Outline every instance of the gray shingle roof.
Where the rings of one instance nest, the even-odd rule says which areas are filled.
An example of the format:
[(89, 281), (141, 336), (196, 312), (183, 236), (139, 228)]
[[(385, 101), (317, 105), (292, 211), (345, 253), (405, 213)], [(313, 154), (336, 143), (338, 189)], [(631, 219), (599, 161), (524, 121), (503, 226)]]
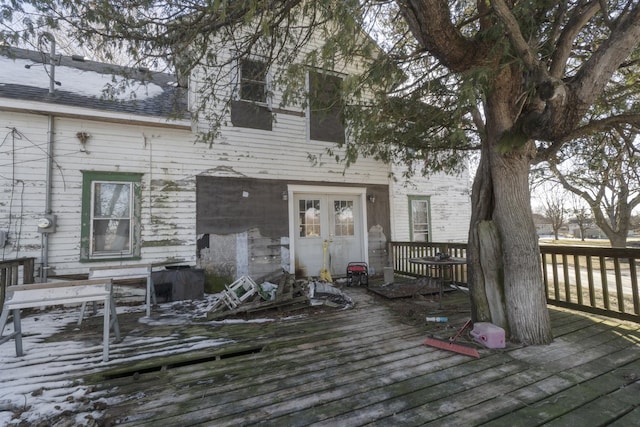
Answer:
[[(80, 72), (79, 76), (101, 76), (103, 82), (109, 82), (113, 79), (121, 82), (124, 77), (131, 87), (124, 90), (125, 97), (114, 99), (102, 93), (105, 83), (95, 82), (94, 94), (90, 95), (85, 92), (74, 90), (74, 81), (64, 81), (61, 86), (55, 86), (55, 93), (49, 94), (49, 80), (46, 75), (42, 79), (44, 84), (35, 85), (25, 78), (23, 83), (21, 77), (36, 70), (12, 67), (0, 71), (0, 98), (16, 99), (28, 101), (33, 101), (139, 115), (188, 119), (187, 104), (187, 89), (177, 86), (175, 76), (169, 74), (152, 72), (145, 70), (128, 68), (91, 61), (78, 61), (69, 56), (60, 56), (56, 64), (56, 70), (66, 67)], [(34, 66), (48, 63), (47, 56), (40, 52), (0, 46), (0, 57), (13, 60), (26, 60)], [(145, 85), (153, 85), (153, 90), (146, 94)], [(141, 94), (133, 99), (127, 95), (133, 92)]]

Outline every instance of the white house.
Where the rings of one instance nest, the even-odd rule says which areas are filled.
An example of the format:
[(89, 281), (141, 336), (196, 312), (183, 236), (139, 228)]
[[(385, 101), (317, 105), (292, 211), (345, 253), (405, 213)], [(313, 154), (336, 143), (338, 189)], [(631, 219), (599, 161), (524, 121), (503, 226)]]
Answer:
[[(192, 120), (189, 114), (167, 118), (199, 97), (197, 73), (187, 88), (179, 87), (174, 76), (130, 69), (126, 90), (114, 100), (104, 98), (102, 92), (118, 67), (56, 55), (53, 70), (46, 53), (4, 48), (0, 53), (0, 238), (3, 260), (26, 256), (36, 257), (41, 280), (54, 276), (87, 274), (89, 267), (141, 263), (183, 264), (201, 267), (212, 274), (232, 278), (247, 274), (258, 278), (281, 268), (301, 276), (316, 276), (325, 264), (335, 276), (345, 275), (347, 262), (365, 261), (375, 273), (389, 264), (388, 241), (417, 240), (461, 242), (467, 239), (470, 214), (469, 175), (417, 177), (408, 185), (389, 177), (396, 169), (371, 159), (360, 159), (345, 171), (343, 165), (331, 162), (316, 166), (309, 162), (309, 155), (322, 155), (326, 148), (345, 136), (345, 129), (336, 119), (308, 108), (277, 109), (265, 98), (259, 82), (268, 80), (259, 60), (250, 58), (237, 64), (238, 94), (231, 108), (229, 122), (212, 145), (196, 142), (196, 135), (208, 124)], [(330, 91), (337, 77), (309, 71), (307, 83), (318, 80)]]

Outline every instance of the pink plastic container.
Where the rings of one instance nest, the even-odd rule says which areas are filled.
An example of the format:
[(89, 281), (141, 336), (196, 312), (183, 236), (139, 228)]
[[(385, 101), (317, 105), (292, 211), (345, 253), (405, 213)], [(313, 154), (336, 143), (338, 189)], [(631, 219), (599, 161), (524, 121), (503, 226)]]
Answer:
[(480, 322), (474, 324), (473, 330), (470, 333), (474, 340), (489, 348), (505, 348), (505, 334), (504, 329), (489, 322)]

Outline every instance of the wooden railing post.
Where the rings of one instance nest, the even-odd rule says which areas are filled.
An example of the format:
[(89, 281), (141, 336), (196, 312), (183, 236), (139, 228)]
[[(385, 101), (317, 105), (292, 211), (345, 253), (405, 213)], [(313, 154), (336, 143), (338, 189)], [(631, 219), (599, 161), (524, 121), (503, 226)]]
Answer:
[[(5, 301), (6, 289), (9, 286), (34, 283), (34, 275), (35, 257), (24, 257), (11, 260), (0, 261), (0, 308)], [(22, 267), (22, 281), (20, 281), (20, 267)]]

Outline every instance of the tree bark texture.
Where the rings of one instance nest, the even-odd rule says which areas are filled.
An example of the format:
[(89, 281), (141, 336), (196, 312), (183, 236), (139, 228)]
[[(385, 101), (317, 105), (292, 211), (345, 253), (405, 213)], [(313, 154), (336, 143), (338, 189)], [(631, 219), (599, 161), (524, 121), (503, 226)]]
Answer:
[(503, 284), (504, 282), (504, 275), (500, 237), (496, 226), (493, 221), (483, 221), (478, 224), (479, 250), (481, 264), (484, 277), (485, 292), (491, 317), (491, 322), (505, 329), (505, 333), (509, 336), (510, 332), (509, 325), (506, 316), (505, 297)]
[(507, 317), (512, 340), (528, 344), (541, 344), (551, 342), (552, 336), (542, 275), (539, 247), (531, 212), (528, 181), (530, 162), (530, 156), (522, 153), (499, 154), (494, 152), (492, 156), (492, 171), (495, 194), (495, 208), (493, 215), (502, 246), (504, 273), (504, 292), (506, 303)]
[(489, 147), (483, 144), (481, 158), (476, 173), (471, 194), (472, 204), (472, 210), (468, 241), (467, 257), (468, 265), (468, 283), (471, 297), (472, 317), (474, 321), (483, 322), (491, 322), (491, 312), (485, 288), (485, 278), (483, 271), (482, 259), (480, 255), (480, 236), (478, 230), (478, 226), (481, 222), (490, 220), (493, 208), (493, 191), (489, 161), (489, 157), (486, 153)]

